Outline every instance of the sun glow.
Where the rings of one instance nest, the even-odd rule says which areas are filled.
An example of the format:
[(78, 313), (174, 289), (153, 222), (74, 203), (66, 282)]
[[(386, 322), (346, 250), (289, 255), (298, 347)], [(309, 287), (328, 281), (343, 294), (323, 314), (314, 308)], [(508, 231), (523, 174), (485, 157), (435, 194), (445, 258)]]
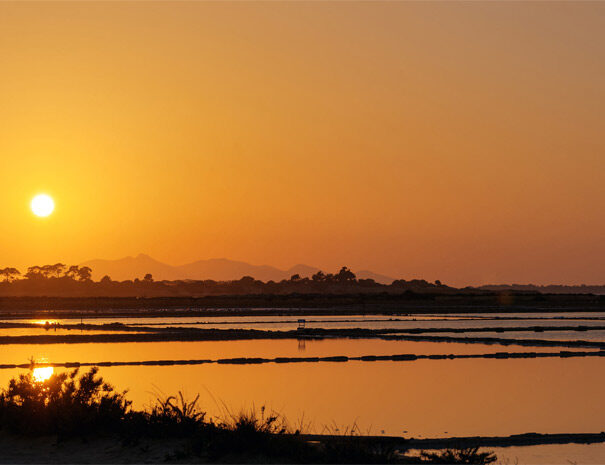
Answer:
[(50, 326), (57, 325), (59, 321), (55, 320), (30, 320), (29, 323), (30, 323), (43, 326)]
[(38, 367), (33, 369), (33, 380), (36, 382), (41, 382), (45, 381), (51, 377), (54, 371), (54, 369), (51, 365), (46, 367)]
[(33, 213), (37, 216), (42, 217), (46, 217), (50, 215), (53, 211), (55, 206), (53, 199), (49, 196), (45, 194), (39, 194), (32, 199), (30, 206)]

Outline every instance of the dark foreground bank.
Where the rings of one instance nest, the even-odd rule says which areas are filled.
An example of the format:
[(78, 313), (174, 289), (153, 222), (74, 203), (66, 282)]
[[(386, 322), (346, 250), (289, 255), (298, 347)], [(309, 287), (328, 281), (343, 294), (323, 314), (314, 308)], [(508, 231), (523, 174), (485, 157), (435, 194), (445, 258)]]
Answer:
[(292, 428), (282, 417), (261, 410), (245, 412), (218, 419), (209, 417), (198, 407), (197, 398), (189, 401), (180, 395), (157, 400), (156, 404), (144, 411), (133, 410), (125, 392), (118, 392), (98, 375), (98, 370), (94, 368), (81, 375), (76, 372), (56, 374), (43, 381), (36, 381), (31, 372), (10, 381), (9, 385), (0, 395), (0, 446), (4, 452), (0, 456), (0, 462), (9, 463), (151, 463), (163, 462), (196, 463), (202, 462), (243, 463), (460, 463), (486, 464), (495, 461), (495, 456), (471, 445), (461, 449), (448, 449), (438, 452), (408, 452), (408, 442), (401, 438), (376, 438), (354, 435), (332, 436), (307, 436), (300, 429)]

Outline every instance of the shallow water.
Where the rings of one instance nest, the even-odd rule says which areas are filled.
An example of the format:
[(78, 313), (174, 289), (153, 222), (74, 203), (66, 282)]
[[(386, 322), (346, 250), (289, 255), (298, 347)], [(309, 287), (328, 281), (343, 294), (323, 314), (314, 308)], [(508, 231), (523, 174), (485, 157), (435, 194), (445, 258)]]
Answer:
[(388, 327), (393, 324), (409, 321), (430, 321), (471, 320), (465, 317), (432, 316), (424, 317), (388, 317), (381, 315), (348, 315), (310, 316), (302, 318), (291, 316), (269, 315), (265, 316), (255, 316), (229, 317), (225, 316), (209, 317), (126, 317), (119, 318), (111, 317), (85, 318), (58, 318), (46, 320), (40, 319), (20, 319), (0, 320), (0, 322), (19, 322), (43, 325), (47, 322), (60, 325), (84, 323), (89, 324), (98, 324), (119, 323), (127, 325), (159, 327), (177, 326), (210, 329), (216, 328), (223, 329), (281, 329), (289, 330), (298, 328), (300, 318), (304, 319), (306, 327), (329, 327), (333, 328), (356, 327)]
[(553, 445), (544, 445), (517, 447), (493, 448), (487, 448), (495, 453), (498, 458), (497, 464), (510, 465), (518, 464), (521, 465), (527, 464), (542, 465), (565, 465), (576, 464), (595, 465), (605, 463), (605, 443), (598, 443), (596, 444), (575, 444)]
[(376, 329), (391, 328), (400, 329), (423, 328), (497, 327), (534, 326), (605, 326), (605, 312), (572, 312), (554, 313), (529, 313), (495, 314), (491, 313), (471, 314), (466, 313), (442, 315), (435, 314), (427, 315), (422, 314), (394, 316), (382, 315), (310, 315), (306, 316), (276, 315), (243, 316), (187, 317), (98, 317), (94, 315), (86, 315), (82, 318), (26, 319), (13, 319), (0, 321), (37, 323), (42, 325), (46, 322), (64, 324), (73, 324), (82, 322), (91, 324), (120, 323), (130, 325), (149, 325), (161, 327), (169, 326), (230, 329), (272, 329), (289, 330), (298, 328), (298, 319), (304, 319), (306, 327), (313, 328), (369, 328)]
[[(602, 359), (591, 358), (557, 359), (534, 360), (450, 360), (402, 362), (368, 362), (244, 365), (154, 366), (101, 368), (101, 375), (121, 389), (129, 388), (131, 397), (139, 408), (154, 398), (153, 392), (175, 393), (181, 389), (191, 397), (200, 392), (203, 406), (213, 415), (221, 414), (223, 401), (232, 411), (263, 405), (281, 412), (293, 423), (302, 417), (312, 423), (311, 431), (322, 432), (324, 426), (338, 425), (341, 430), (356, 423), (363, 433), (398, 435), (411, 437), (484, 436), (500, 436), (530, 432), (555, 433), (574, 433), (599, 432), (605, 429), (605, 404), (602, 400), (602, 387), (605, 381), (604, 363)], [(5, 385), (9, 378), (26, 370), (0, 370), (0, 385)]]
[[(417, 328), (483, 328), (534, 327), (589, 326), (605, 326), (605, 320), (551, 320), (547, 319), (527, 320), (490, 320), (486, 319), (412, 320), (397, 320), (365, 321), (356, 319), (352, 321), (305, 321), (305, 328), (345, 329), (350, 328), (377, 329), (396, 329), (407, 330)], [(186, 323), (177, 321), (164, 324), (158, 324), (153, 327), (194, 327), (206, 329), (246, 329), (269, 330), (294, 330), (299, 326), (295, 320), (273, 321), (266, 320), (261, 322), (250, 323), (249, 321), (237, 323), (218, 323), (208, 322)]]
[(271, 339), (265, 340), (209, 341), (186, 341), (111, 343), (51, 344), (13, 344), (1, 346), (0, 364), (18, 364), (25, 363), (32, 358), (54, 363), (71, 362), (90, 362), (160, 360), (218, 359), (221, 358), (256, 357), (266, 358), (285, 357), (308, 357), (418, 354), (479, 354), (501, 352), (558, 352), (560, 348), (542, 347), (504, 346), (497, 344), (454, 343), (369, 339), (332, 339), (314, 340)]
[(46, 335), (50, 336), (57, 335), (82, 335), (105, 334), (122, 334), (126, 333), (130, 334), (137, 333), (136, 331), (102, 330), (82, 330), (78, 329), (54, 328), (47, 329), (43, 328), (0, 328), (0, 336), (18, 336), (41, 335)]
[[(598, 319), (605, 319), (605, 312), (525, 312), (503, 313), (482, 313), (452, 312), (447, 314), (453, 318), (460, 317), (483, 318), (488, 318), (509, 319), (513, 318), (532, 319), (547, 318), (558, 319), (567, 318)], [(435, 316), (434, 314), (426, 316)]]
[[(605, 357), (580, 358), (434, 360), (365, 362), (361, 361), (248, 365), (131, 366), (101, 368), (101, 374), (119, 389), (128, 388), (137, 408), (152, 401), (157, 393), (174, 394), (181, 389), (192, 398), (199, 392), (205, 409), (212, 415), (225, 415), (225, 406), (233, 413), (245, 408), (266, 406), (282, 413), (295, 425), (302, 417), (310, 432), (341, 432), (357, 424), (360, 433), (398, 435), (410, 437), (501, 436), (530, 432), (551, 433), (593, 433), (605, 430), (605, 404), (602, 400), (602, 387), (605, 383)], [(507, 345), (365, 339), (275, 340), (63, 344), (13, 344), (0, 346), (0, 364), (27, 363), (30, 358), (42, 363), (212, 359), (247, 357), (302, 357), (413, 354), (474, 354), (504, 352), (555, 352), (569, 349)], [(605, 325), (605, 313), (505, 314), (487, 314), (471, 314), (398, 317), (367, 315), (307, 316), (306, 327), (341, 328), (431, 328)], [(117, 322), (131, 325), (186, 326), (205, 328), (296, 329), (299, 317), (266, 315), (251, 317), (84, 318), (84, 323), (99, 324)], [(492, 448), (499, 454), (499, 463), (565, 463), (605, 463), (605, 444), (590, 445), (556, 445), (503, 448)], [(434, 333), (439, 336), (605, 341), (605, 330), (582, 331)], [(49, 334), (108, 334), (115, 331), (48, 330), (41, 328), (0, 329), (0, 335)], [(5, 386), (10, 378), (27, 370), (21, 369), (0, 369), (0, 386)], [(49, 320), (63, 324), (81, 323), (78, 318)], [(46, 320), (21, 320), (43, 324)]]
[(443, 332), (427, 333), (423, 333), (426, 335), (462, 337), (466, 336), (471, 337), (488, 337), (512, 339), (532, 339), (558, 341), (578, 341), (605, 342), (605, 330), (591, 330), (587, 331), (546, 331), (542, 332), (526, 331), (509, 331), (505, 332), (483, 331), (468, 333)]

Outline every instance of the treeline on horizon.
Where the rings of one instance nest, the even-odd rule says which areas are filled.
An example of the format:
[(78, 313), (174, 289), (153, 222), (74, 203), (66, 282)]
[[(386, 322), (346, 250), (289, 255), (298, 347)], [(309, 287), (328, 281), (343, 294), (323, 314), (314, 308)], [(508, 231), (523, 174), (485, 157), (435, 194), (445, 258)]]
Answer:
[(205, 280), (190, 280), (156, 281), (151, 274), (146, 274), (140, 279), (114, 281), (107, 275), (98, 281), (92, 280), (92, 268), (85, 266), (68, 266), (62, 263), (52, 265), (32, 266), (23, 274), (16, 268), (8, 268), (0, 269), (0, 296), (79, 296), (143, 297), (224, 295), (314, 293), (318, 294), (329, 293), (343, 294), (356, 293), (400, 293), (408, 291), (421, 292), (449, 292), (457, 290), (443, 284), (438, 280), (433, 283), (421, 279), (405, 280), (396, 280), (389, 284), (381, 284), (372, 279), (360, 279), (345, 265), (336, 273), (326, 273), (319, 271), (310, 277), (302, 277), (297, 274), (280, 281), (260, 281), (251, 276), (245, 276), (238, 280), (227, 281)]
[(237, 280), (224, 281), (210, 280), (166, 280), (156, 281), (150, 273), (132, 280), (116, 281), (107, 275), (98, 281), (92, 279), (92, 268), (85, 266), (68, 266), (61, 263), (52, 265), (32, 266), (24, 273), (13, 267), (0, 268), (0, 296), (6, 297), (21, 296), (70, 297), (151, 297), (273, 294), (277, 295), (292, 294), (375, 294), (379, 293), (398, 294), (409, 292), (428, 294), (440, 294), (484, 292), (504, 293), (509, 292), (535, 294), (605, 294), (605, 285), (524, 285), (518, 284), (488, 285), (477, 287), (455, 288), (443, 284), (438, 280), (432, 283), (422, 279), (405, 280), (401, 279), (395, 280), (390, 284), (381, 284), (372, 279), (360, 279), (347, 267), (343, 266), (338, 273), (325, 273), (321, 270), (309, 277), (302, 277), (297, 274), (280, 281), (260, 281), (251, 276), (245, 276)]

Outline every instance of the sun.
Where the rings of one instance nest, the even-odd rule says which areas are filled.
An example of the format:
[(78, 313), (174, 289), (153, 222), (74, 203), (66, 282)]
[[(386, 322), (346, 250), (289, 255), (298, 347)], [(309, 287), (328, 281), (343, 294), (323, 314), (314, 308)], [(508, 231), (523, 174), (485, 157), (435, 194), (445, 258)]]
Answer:
[(53, 199), (49, 196), (45, 194), (39, 194), (34, 197), (31, 202), (30, 205), (32, 212), (37, 216), (42, 217), (46, 217), (50, 215), (53, 211), (55, 206)]

